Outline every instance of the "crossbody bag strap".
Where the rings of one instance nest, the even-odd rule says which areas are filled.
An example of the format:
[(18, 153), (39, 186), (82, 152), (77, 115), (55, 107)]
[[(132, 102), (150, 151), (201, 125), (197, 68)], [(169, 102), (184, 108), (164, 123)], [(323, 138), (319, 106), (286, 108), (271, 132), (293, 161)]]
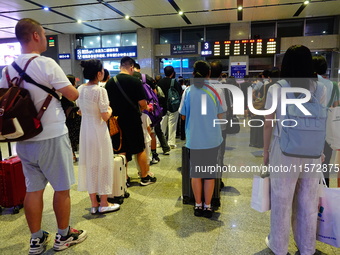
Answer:
[(135, 106), (131, 100), (124, 91), (121, 86), (116, 76), (113, 77), (113, 78), (116, 84), (120, 91), (128, 102), (132, 105), (134, 109), (136, 109), (139, 114), (141, 114), (141, 113), (140, 109), (139, 109)]
[[(278, 123), (276, 123), (277, 133), (278, 131), (278, 137), (280, 137), (280, 131)], [(284, 85), (280, 83), (280, 81), (275, 82), (282, 88), (283, 86)]]
[(173, 77), (171, 80), (170, 87), (174, 87), (174, 85), (175, 79)]
[(15, 60), (12, 64), (12, 65), (17, 72), (19, 73), (20, 78), (18, 84), (18, 85), (20, 84), (22, 80), (24, 80), (29, 83), (33, 84), (37, 86), (49, 94), (53, 95), (59, 102), (61, 100), (55, 91), (55, 89), (51, 89), (45, 86), (40, 84), (35, 81), (25, 72), (28, 66), (31, 62), (31, 61), (37, 57), (38, 56), (33, 56), (35, 57), (30, 58), (25, 65), (24, 70), (19, 67), (15, 62)]
[(15, 61), (12, 62), (12, 65), (19, 74), (20, 78), (17, 85), (19, 86), (24, 78), (24, 74), (28, 75), (26, 73), (26, 71), (28, 66), (31, 62), (32, 61), (36, 58), (38, 57), (36, 56), (34, 56), (30, 58), (26, 63), (23, 70), (17, 65)]
[(145, 74), (141, 74), (142, 80), (143, 83), (147, 83), (146, 80), (146, 75)]

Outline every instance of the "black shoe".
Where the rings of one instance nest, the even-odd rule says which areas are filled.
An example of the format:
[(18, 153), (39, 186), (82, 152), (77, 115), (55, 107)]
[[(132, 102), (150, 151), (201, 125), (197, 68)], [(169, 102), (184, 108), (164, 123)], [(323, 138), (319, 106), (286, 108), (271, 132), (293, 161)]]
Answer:
[(141, 180), (140, 185), (143, 186), (145, 186), (155, 183), (157, 179), (156, 177), (152, 177), (149, 175), (145, 176), (147, 177), (141, 178)]
[(202, 217), (203, 215), (203, 210), (202, 206), (195, 206), (194, 209), (194, 215), (198, 217)]
[(168, 150), (163, 151), (163, 155), (170, 155), (170, 149)]
[(152, 159), (149, 164), (151, 165), (156, 164), (160, 161), (155, 158), (152, 158)]
[(152, 156), (152, 158), (158, 161), (159, 163), (160, 159), (158, 155), (158, 153), (153, 153)]
[(209, 208), (205, 207), (203, 211), (203, 216), (206, 218), (211, 218), (213, 214), (213, 211), (211, 207)]

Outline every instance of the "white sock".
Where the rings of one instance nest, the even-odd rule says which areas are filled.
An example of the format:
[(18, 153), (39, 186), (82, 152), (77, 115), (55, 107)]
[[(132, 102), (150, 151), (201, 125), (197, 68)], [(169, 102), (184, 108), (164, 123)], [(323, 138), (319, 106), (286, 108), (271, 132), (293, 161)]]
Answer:
[(211, 204), (207, 205), (204, 203), (204, 208), (211, 208)]
[(199, 204), (195, 203), (195, 207), (202, 207), (202, 202)]

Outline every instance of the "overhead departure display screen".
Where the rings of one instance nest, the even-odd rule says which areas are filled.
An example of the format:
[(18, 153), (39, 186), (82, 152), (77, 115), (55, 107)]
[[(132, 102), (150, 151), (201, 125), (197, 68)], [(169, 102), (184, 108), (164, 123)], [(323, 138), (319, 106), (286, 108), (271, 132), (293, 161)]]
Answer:
[(75, 55), (77, 60), (88, 59), (96, 59), (117, 58), (121, 58), (127, 56), (132, 58), (137, 57), (137, 46), (121, 46), (123, 47), (118, 47), (98, 48), (94, 48), (76, 49), (75, 51)]
[(276, 39), (256, 39), (234, 40), (219, 41), (209, 42), (201, 42), (201, 56), (207, 56), (222, 57), (227, 56), (250, 55), (260, 55), (279, 54), (279, 46)]

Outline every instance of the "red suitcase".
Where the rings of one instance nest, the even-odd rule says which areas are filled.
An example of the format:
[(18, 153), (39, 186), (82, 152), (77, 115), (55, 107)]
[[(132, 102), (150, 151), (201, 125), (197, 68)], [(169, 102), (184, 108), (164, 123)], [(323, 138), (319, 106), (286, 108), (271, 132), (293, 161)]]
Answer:
[(22, 208), (26, 192), (25, 178), (23, 174), (22, 165), (20, 160), (18, 156), (13, 156), (0, 162), (0, 210), (1, 206), (7, 208), (13, 208), (13, 214), (18, 213), (20, 208)]

